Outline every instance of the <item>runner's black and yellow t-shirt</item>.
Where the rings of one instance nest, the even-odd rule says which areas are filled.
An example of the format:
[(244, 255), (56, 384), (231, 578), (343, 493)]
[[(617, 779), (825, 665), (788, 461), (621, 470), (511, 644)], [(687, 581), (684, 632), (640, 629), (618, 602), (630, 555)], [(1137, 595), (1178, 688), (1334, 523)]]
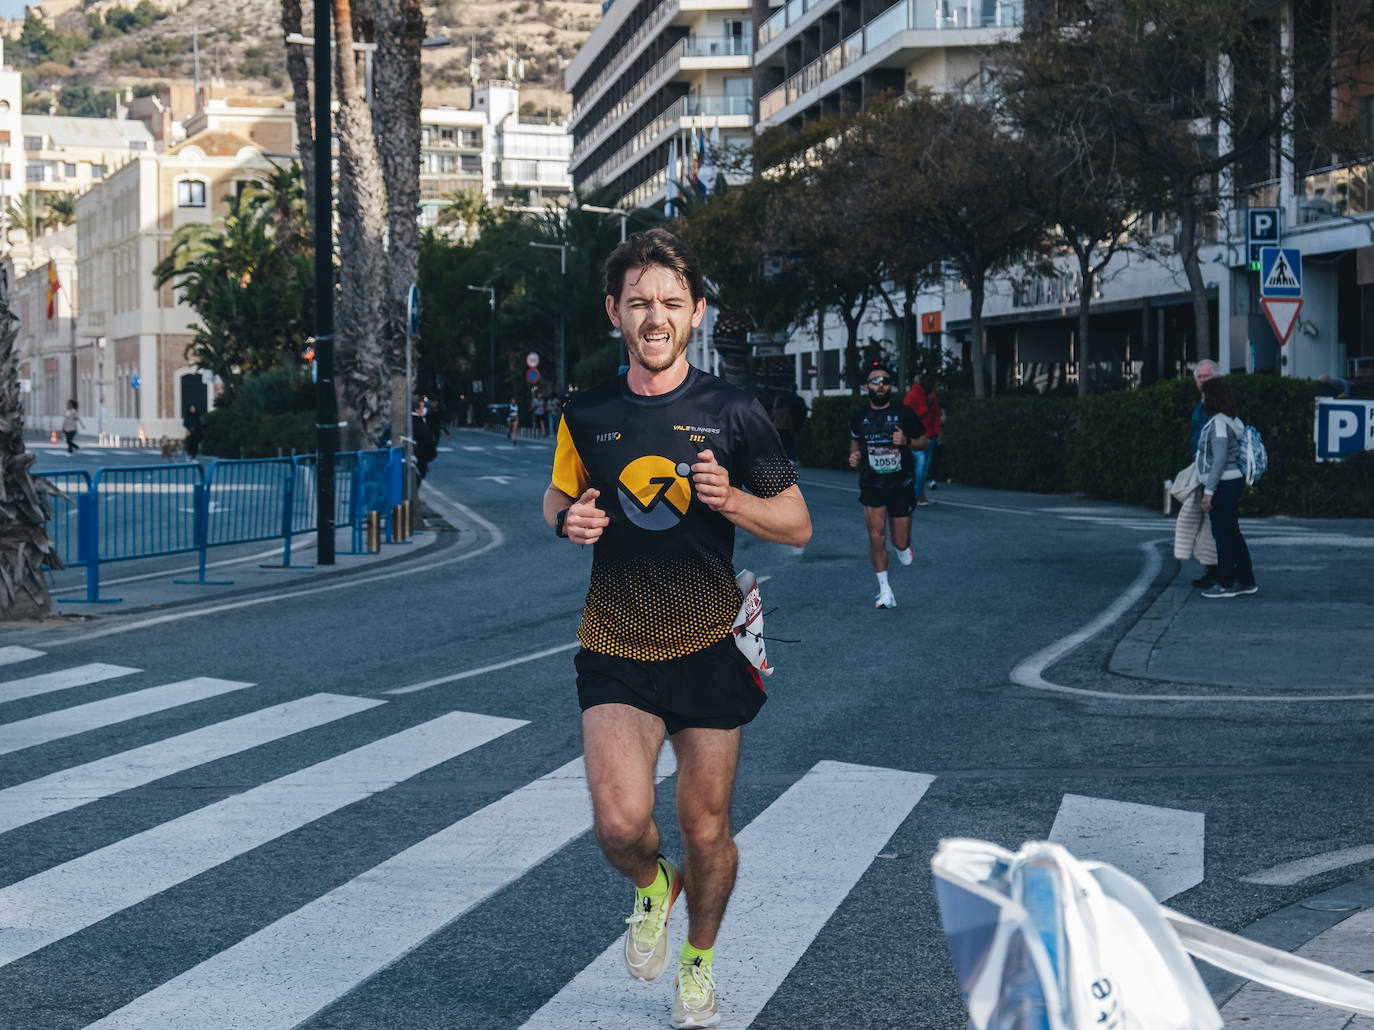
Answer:
[(647, 397), (630, 393), (623, 374), (568, 401), (559, 430), (551, 485), (576, 500), (590, 486), (599, 490), (598, 506), (611, 520), (596, 545), (579, 638), (586, 650), (640, 660), (668, 660), (698, 651), (728, 636), (742, 600), (733, 565), (734, 524), (696, 498), (689, 468), (707, 448), (729, 473), (731, 484), (765, 498), (777, 495), (798, 481), (770, 419), (758, 402), (715, 377), (693, 368), (681, 386), (662, 396)]

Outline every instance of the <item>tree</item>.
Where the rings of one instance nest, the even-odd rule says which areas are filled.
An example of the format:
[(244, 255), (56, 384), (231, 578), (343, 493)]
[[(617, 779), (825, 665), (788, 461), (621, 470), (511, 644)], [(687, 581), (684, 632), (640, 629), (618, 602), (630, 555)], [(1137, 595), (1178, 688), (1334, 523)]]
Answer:
[(1098, 85), (1075, 72), (1089, 55), (1081, 54), (1081, 40), (1073, 34), (1039, 34), (1033, 28), (1011, 47), (999, 81), (1007, 115), (1035, 156), (1032, 165), (1037, 173), (1028, 179), (1030, 205), (1048, 230), (1044, 245), (1050, 255), (1072, 252), (1078, 267), (1077, 389), (1081, 397), (1091, 389), (1092, 351), (1090, 332), (1090, 305), (1097, 286), (1114, 258), (1125, 251), (1151, 252), (1147, 216), (1160, 192), (1153, 170), (1139, 165), (1117, 134), (1117, 124), (1102, 99)]
[[(174, 283), (201, 322), (187, 351), (200, 368), (211, 370), (221, 378), (227, 400), (232, 403), (245, 374), (266, 370), (286, 358), (299, 360), (312, 325), (313, 255), (307, 246), (303, 205), (299, 183), (291, 182), (286, 200), (264, 185), (251, 185), (227, 199), (228, 213), (220, 226), (194, 222), (175, 231), (168, 256), (153, 269), (158, 286)], [(281, 222), (283, 207), (295, 212), (292, 218)], [(270, 181), (279, 188), (285, 185), (278, 176)]]
[[(288, 77), (292, 85), (294, 113), (297, 135), (297, 155), (303, 170), (304, 192), (310, 226), (313, 233), (316, 223), (314, 134), (308, 64), (303, 45), (285, 44)], [(302, 34), (302, 13), (300, 0), (281, 0), (281, 22), (283, 37)], [(327, 200), (332, 208), (332, 196)]]
[(0, 270), (0, 620), (30, 618), (48, 613), (52, 607), (43, 568), (61, 569), (63, 565), (43, 527), (54, 516), (50, 498), (59, 492), (51, 483), (30, 473), (36, 455), (25, 451), (19, 378), (18, 356), (14, 346), (20, 323), (10, 308), (8, 275)]
[(490, 207), (485, 197), (480, 191), (471, 189), (460, 189), (452, 192), (447, 195), (438, 215), (438, 225), (442, 227), (461, 227), (465, 243), (471, 246), (480, 231), (484, 217), (490, 213)]
[(1037, 47), (1047, 60), (1072, 59), (1072, 73), (1093, 86), (1089, 96), (1135, 164), (1155, 170), (1161, 179), (1159, 205), (1177, 219), (1176, 247), (1192, 296), (1199, 358), (1215, 357), (1200, 252), (1218, 205), (1230, 192), (1225, 179), (1248, 168), (1259, 172), (1255, 179), (1272, 178), (1293, 155), (1280, 150), (1285, 131), (1294, 140), (1312, 139), (1331, 118), (1331, 97), (1369, 68), (1371, 29), (1367, 4), (1347, 2), (1304, 4), (1286, 2), (1259, 8), (1247, 0), (1065, 0), (1042, 11), (1040, 21), (1029, 26), (1025, 43)]
[(5, 209), (5, 218), (11, 230), (18, 228), (25, 232), (29, 240), (33, 240), (44, 233), (49, 226), (45, 202), (41, 194), (31, 190), (14, 197), (7, 198)]
[(83, 83), (75, 83), (63, 87), (58, 98), (58, 113), (66, 116), (79, 117), (109, 118), (114, 116), (116, 104), (116, 93), (112, 90), (97, 90)]
[(382, 333), (383, 291), (377, 287), (385, 282), (387, 206), (381, 166), (375, 143), (371, 113), (358, 73), (351, 0), (333, 0), (336, 81), (338, 85), (337, 133), (339, 142), (338, 195), (339, 286), (336, 316), (336, 371), (349, 424), (359, 432), (364, 448), (379, 445), (388, 417), (390, 393)]
[(76, 220), (76, 194), (69, 192), (43, 193), (44, 212), (46, 224), (53, 229), (74, 224)]
[(970, 295), (972, 333), (970, 359), (976, 396), (986, 393), (983, 308), (989, 274), (1018, 262), (1044, 231), (1027, 200), (1034, 175), (1034, 154), (999, 123), (990, 107), (956, 95), (916, 96), (904, 107), (905, 116), (925, 125), (927, 144), (911, 153), (907, 174), (911, 181), (912, 226), (932, 252), (941, 254), (945, 265), (959, 277)]

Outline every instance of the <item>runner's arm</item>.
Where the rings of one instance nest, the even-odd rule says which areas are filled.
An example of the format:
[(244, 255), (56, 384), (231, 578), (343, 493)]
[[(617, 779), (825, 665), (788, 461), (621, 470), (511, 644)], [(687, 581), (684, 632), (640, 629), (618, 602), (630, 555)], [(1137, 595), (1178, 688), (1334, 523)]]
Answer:
[(812, 530), (809, 512), (799, 487), (795, 483), (774, 496), (764, 498), (730, 485), (728, 471), (718, 464), (710, 449), (698, 453), (699, 461), (692, 466), (692, 479), (698, 498), (742, 529), (763, 540), (795, 546), (804, 546), (810, 539)]
[(595, 505), (600, 492), (590, 487), (576, 500), (551, 484), (546, 490), (543, 501), (543, 516), (550, 529), (554, 529), (557, 512), (568, 510), (564, 527), (565, 536), (573, 542), (584, 546), (595, 542), (602, 534), (609, 521), (608, 516)]

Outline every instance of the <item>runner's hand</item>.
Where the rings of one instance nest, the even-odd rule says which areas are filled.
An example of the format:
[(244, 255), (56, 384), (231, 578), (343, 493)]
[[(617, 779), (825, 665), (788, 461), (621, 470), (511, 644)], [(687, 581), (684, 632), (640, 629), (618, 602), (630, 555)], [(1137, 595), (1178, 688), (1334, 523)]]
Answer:
[(860, 460), (860, 455), (858, 451), (852, 450), (849, 455), (848, 463), (851, 468), (855, 468), (858, 467)]
[(908, 439), (903, 431), (899, 428), (894, 430), (892, 441), (894, 446), (901, 447), (905, 446), (908, 441)]
[(728, 471), (716, 462), (713, 452), (708, 449), (698, 453), (698, 463), (691, 465), (692, 479), (698, 497), (713, 511), (720, 511), (728, 502), (731, 489)]
[(579, 499), (570, 506), (564, 524), (564, 530), (569, 540), (583, 546), (594, 543), (602, 534), (609, 521), (608, 515), (596, 506), (596, 500), (599, 496), (599, 491), (594, 488), (588, 488)]

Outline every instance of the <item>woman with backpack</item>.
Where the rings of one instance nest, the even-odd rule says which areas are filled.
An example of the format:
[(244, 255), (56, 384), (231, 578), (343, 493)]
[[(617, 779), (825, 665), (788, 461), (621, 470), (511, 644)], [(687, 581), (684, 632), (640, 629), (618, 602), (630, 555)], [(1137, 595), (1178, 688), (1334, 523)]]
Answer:
[(1213, 586), (1201, 593), (1205, 598), (1226, 598), (1257, 593), (1250, 553), (1240, 530), (1238, 518), (1238, 501), (1245, 484), (1245, 477), (1241, 467), (1241, 454), (1245, 428), (1237, 416), (1235, 401), (1227, 383), (1222, 378), (1213, 378), (1201, 384), (1204, 409), (1209, 419), (1200, 434), (1197, 456), (1198, 477), (1203, 487), (1202, 509), (1209, 514), (1217, 552), (1217, 563)]

